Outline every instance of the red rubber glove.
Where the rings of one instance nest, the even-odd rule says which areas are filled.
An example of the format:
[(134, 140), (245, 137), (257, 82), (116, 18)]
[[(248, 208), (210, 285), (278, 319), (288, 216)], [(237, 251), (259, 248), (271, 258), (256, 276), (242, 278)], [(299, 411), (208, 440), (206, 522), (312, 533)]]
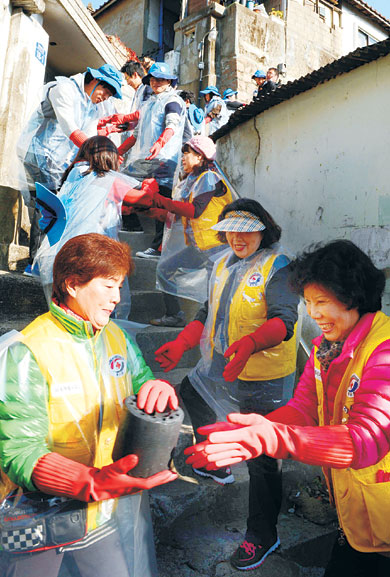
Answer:
[(165, 222), (167, 217), (168, 211), (161, 209), (155, 208), (151, 208), (147, 210), (138, 210), (137, 206), (134, 211), (137, 212), (144, 216), (157, 220), (161, 222)]
[(219, 423), (198, 428), (199, 433), (209, 435), (206, 441), (185, 449), (186, 454), (193, 454), (186, 461), (194, 467), (205, 467), (209, 469), (223, 467), (256, 457), (262, 454), (281, 459), (291, 458), (312, 465), (329, 466), (335, 468), (345, 468), (351, 465), (354, 457), (354, 447), (347, 425), (338, 425), (319, 427), (308, 427), (290, 426), (272, 422), (262, 416), (254, 414), (243, 415), (234, 413), (227, 416), (229, 423), (242, 426), (231, 430), (220, 431)]
[(175, 411), (178, 406), (178, 401), (175, 390), (168, 382), (161, 380), (149, 380), (142, 385), (137, 396), (137, 407), (144, 410), (146, 413), (150, 414), (154, 412), (164, 412), (168, 406)]
[(276, 317), (268, 320), (255, 331), (235, 342), (228, 348), (224, 354), (225, 359), (236, 353), (234, 357), (226, 366), (223, 372), (223, 376), (226, 381), (232, 382), (241, 374), (248, 360), (253, 353), (275, 346), (283, 341), (287, 333), (286, 326), (280, 318)]
[(193, 204), (188, 202), (176, 201), (156, 193), (153, 198), (153, 203), (155, 207), (164, 209), (174, 214), (188, 218), (194, 218), (195, 208)]
[(294, 407), (287, 404), (267, 414), (266, 418), (271, 421), (291, 425), (295, 425), (306, 426), (312, 423), (308, 423), (303, 413)]
[(155, 359), (165, 371), (163, 372), (168, 372), (177, 366), (185, 351), (192, 349), (199, 344), (204, 327), (204, 325), (199, 321), (195, 320), (190, 323), (183, 329), (175, 340), (166, 343), (155, 351)]
[[(138, 123), (140, 114), (139, 110), (138, 110), (130, 114), (114, 114), (106, 117), (99, 120), (97, 126), (98, 134), (102, 135), (106, 135), (112, 132), (122, 132), (128, 130), (133, 130)], [(119, 125), (123, 125), (125, 124), (129, 125), (125, 128), (120, 128)], [(103, 134), (105, 127), (107, 131), (107, 134)]]
[(123, 495), (134, 493), (144, 489), (150, 489), (156, 486), (175, 480), (177, 475), (167, 470), (144, 479), (129, 476), (127, 473), (136, 466), (139, 458), (135, 455), (129, 455), (120, 459), (116, 462), (101, 468), (90, 467), (67, 458), (57, 453), (52, 452), (45, 455), (39, 459), (33, 470), (32, 480), (39, 491), (49, 494), (74, 498), (84, 502), (97, 501), (119, 497)]
[(123, 202), (132, 205), (137, 205), (143, 207), (150, 208), (153, 203), (154, 195), (159, 188), (157, 181), (152, 178), (150, 179), (145, 179), (141, 185), (141, 189), (137, 189), (129, 188), (126, 194), (123, 198)]
[(205, 119), (205, 123), (206, 125), (211, 122), (212, 118), (210, 116), (206, 116)]
[(78, 129), (71, 133), (70, 137), (69, 138), (79, 149), (81, 146), (88, 138), (84, 132)]
[(164, 146), (170, 140), (174, 133), (174, 130), (171, 128), (166, 128), (162, 133), (155, 143), (153, 145), (150, 150), (150, 154), (149, 156), (144, 159), (146, 160), (150, 160), (156, 157)]
[(124, 141), (118, 148), (118, 155), (123, 156), (128, 150), (134, 146), (136, 142), (136, 138), (132, 135)]

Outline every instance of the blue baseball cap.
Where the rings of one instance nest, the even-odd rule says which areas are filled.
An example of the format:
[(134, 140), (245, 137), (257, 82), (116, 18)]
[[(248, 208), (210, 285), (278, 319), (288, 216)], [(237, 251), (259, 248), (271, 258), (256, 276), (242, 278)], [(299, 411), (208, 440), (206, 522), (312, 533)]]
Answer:
[(233, 91), (230, 87), (223, 92), (223, 99), (225, 99), (230, 96), (232, 96), (238, 94), (238, 91)]
[(123, 99), (122, 98), (121, 86), (123, 81), (123, 77), (122, 73), (113, 66), (109, 64), (105, 64), (97, 69), (95, 69), (88, 67), (87, 70), (95, 79), (106, 82), (108, 84), (115, 90), (114, 96), (119, 99)]
[(49, 226), (46, 230), (47, 237), (51, 246), (57, 243), (60, 239), (65, 228), (66, 222), (66, 213), (64, 205), (58, 196), (53, 193), (40, 183), (36, 182), (35, 184), (36, 190), (36, 202), (38, 207), (42, 207), (53, 216)]
[(153, 77), (158, 79), (162, 79), (171, 80), (172, 86), (176, 86), (179, 78), (175, 75), (171, 74), (171, 72), (168, 64), (164, 62), (155, 62), (150, 68), (147, 75), (143, 77), (142, 82), (148, 85), (150, 84), (150, 78)]
[(260, 70), (256, 70), (256, 72), (252, 75), (252, 79), (257, 78), (266, 78), (266, 73), (263, 71), (259, 69)]
[(209, 94), (214, 94), (218, 96), (220, 96), (220, 94), (217, 87), (210, 85), (209, 87), (208, 85), (205, 89), (200, 91), (200, 94), (204, 95)]
[(188, 107), (188, 112), (192, 126), (197, 129), (200, 129), (202, 124), (204, 120), (204, 114), (203, 110), (199, 108), (194, 104), (190, 104), (189, 109)]

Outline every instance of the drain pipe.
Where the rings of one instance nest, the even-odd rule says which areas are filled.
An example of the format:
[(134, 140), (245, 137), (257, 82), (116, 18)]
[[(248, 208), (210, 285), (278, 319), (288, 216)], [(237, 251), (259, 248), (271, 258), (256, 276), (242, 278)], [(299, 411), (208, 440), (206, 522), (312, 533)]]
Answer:
[(164, 31), (163, 30), (163, 16), (164, 4), (164, 0), (160, 0), (159, 21), (159, 40), (158, 57), (158, 61), (163, 62), (164, 60), (164, 54), (163, 35)]

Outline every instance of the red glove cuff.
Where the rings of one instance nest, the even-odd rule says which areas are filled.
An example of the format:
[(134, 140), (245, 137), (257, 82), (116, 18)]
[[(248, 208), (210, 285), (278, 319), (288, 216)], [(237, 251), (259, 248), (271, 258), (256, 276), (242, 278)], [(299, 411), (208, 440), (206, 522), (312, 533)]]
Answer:
[(270, 348), (279, 344), (283, 341), (287, 334), (287, 330), (285, 324), (280, 318), (276, 317), (268, 320), (255, 331), (248, 335), (253, 341), (255, 344), (255, 352)]
[(201, 336), (204, 330), (204, 326), (199, 320), (194, 320), (187, 325), (181, 332), (176, 339), (177, 342), (183, 344), (185, 351), (192, 349), (200, 343)]
[(306, 426), (307, 424), (304, 414), (295, 408), (289, 405), (285, 405), (277, 409), (266, 415), (266, 418), (270, 421), (289, 425), (293, 425)]
[[(90, 501), (90, 488), (88, 482), (83, 483), (83, 478), (87, 479), (90, 467), (67, 458), (55, 452), (51, 452), (40, 458), (33, 469), (32, 480), (37, 489), (45, 493), (73, 498), (76, 498), (82, 501)], [(78, 492), (75, 487), (78, 487)]]
[(81, 146), (88, 138), (85, 133), (78, 129), (77, 128), (69, 137), (69, 138), (79, 149)]
[(129, 149), (133, 147), (136, 141), (136, 138), (132, 135), (124, 141), (118, 148), (118, 151), (119, 155), (124, 155)]

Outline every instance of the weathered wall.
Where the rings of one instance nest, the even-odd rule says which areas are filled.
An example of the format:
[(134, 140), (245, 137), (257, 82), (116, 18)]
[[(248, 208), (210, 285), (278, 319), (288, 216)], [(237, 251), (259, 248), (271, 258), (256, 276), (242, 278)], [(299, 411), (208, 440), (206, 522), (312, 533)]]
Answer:
[(144, 37), (145, 33), (144, 28), (145, 24), (146, 0), (123, 0), (113, 4), (110, 8), (95, 16), (94, 18), (105, 34), (118, 36), (124, 44), (140, 55), (144, 52)]
[[(390, 55), (329, 81), (276, 106), (235, 129), (228, 135), (218, 141), (218, 154), (222, 165), (242, 196), (257, 197), (283, 227), (283, 243), (293, 251), (298, 251), (315, 241), (324, 241), (336, 238), (350, 238), (370, 253), (380, 267), (385, 268), (390, 278), (390, 164), (387, 159), (390, 146), (390, 121), (388, 113), (388, 96), (390, 88)], [(390, 313), (390, 285), (385, 299)]]
[(343, 54), (346, 54), (360, 46), (358, 34), (359, 28), (371, 36), (378, 41), (385, 39), (388, 35), (382, 30), (380, 26), (376, 24), (372, 21), (364, 17), (357, 9), (345, 4), (343, 8), (342, 22), (344, 34), (343, 35)]

